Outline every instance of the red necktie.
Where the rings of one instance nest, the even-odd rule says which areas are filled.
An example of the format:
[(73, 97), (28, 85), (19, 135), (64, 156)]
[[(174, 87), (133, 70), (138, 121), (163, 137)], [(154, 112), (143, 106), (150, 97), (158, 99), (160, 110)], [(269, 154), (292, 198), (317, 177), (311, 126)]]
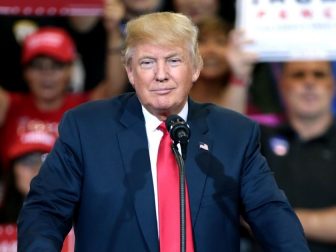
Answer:
[[(180, 220), (179, 173), (179, 168), (171, 148), (172, 141), (167, 130), (164, 122), (160, 124), (159, 129), (164, 133), (159, 146), (157, 164), (158, 195), (159, 226), (160, 252), (176, 252), (180, 251)], [(189, 200), (187, 186), (186, 188), (186, 250), (188, 252), (193, 252), (192, 228), (190, 214)]]

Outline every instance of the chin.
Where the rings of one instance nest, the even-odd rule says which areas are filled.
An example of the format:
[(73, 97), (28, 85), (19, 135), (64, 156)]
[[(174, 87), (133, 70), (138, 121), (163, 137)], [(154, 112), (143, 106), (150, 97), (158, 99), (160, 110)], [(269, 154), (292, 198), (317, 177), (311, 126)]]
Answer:
[(47, 95), (42, 95), (39, 97), (46, 101), (53, 101), (61, 96), (53, 95), (45, 94)]
[(300, 111), (299, 113), (296, 114), (300, 115), (301, 118), (310, 119), (318, 118), (321, 113), (319, 110), (311, 110), (307, 111), (308, 110), (304, 111)]

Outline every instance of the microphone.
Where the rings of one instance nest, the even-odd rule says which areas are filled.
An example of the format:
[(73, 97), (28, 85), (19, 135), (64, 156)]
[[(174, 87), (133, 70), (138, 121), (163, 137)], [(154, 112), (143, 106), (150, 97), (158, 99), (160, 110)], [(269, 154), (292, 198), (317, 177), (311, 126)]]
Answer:
[[(187, 146), (190, 136), (190, 129), (188, 125), (184, 120), (184, 119), (177, 115), (170, 115), (166, 120), (166, 127), (169, 133), (172, 140), (173, 140), (172, 149), (179, 167), (179, 186), (180, 216), (180, 252), (186, 252), (186, 224), (185, 189), (186, 180), (185, 177), (185, 167), (184, 162), (186, 159)], [(179, 153), (177, 146), (179, 142), (181, 153)]]
[(175, 147), (179, 142), (181, 146), (181, 148), (182, 156), (185, 161), (186, 155), (186, 151), (190, 136), (190, 129), (188, 125), (185, 121), (184, 119), (177, 115), (171, 115), (167, 118), (166, 122), (166, 126), (168, 131), (169, 131), (171, 139), (173, 140)]

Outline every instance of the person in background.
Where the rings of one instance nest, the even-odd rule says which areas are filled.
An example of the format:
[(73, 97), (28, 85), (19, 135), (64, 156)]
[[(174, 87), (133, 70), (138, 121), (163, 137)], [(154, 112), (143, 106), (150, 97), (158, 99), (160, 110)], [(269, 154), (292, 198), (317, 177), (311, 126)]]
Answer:
[(31, 179), (38, 174), (43, 160), (52, 148), (55, 140), (55, 135), (49, 133), (42, 130), (38, 130), (34, 132), (20, 132), (17, 138), (12, 140), (13, 142), (8, 150), (9, 170), (5, 179), (5, 190), (3, 200), (0, 205), (0, 223), (16, 223), (19, 212), (22, 206), (23, 201), (29, 191)]
[(56, 26), (60, 24), (59, 18), (47, 16), (32, 16), (18, 16), (0, 15), (0, 24), (1, 22), (0, 33), (1, 40), (0, 47), (0, 55), (1, 53), (0, 66), (1, 71), (0, 80), (0, 86), (9, 91), (14, 92), (28, 92), (28, 89), (22, 74), (21, 53), (22, 44), (24, 37), (33, 32), (39, 27), (46, 26)]
[[(179, 251), (180, 245), (179, 223), (178, 168), (171, 149), (171, 140), (165, 124), (168, 116), (177, 115), (189, 124), (191, 132), (186, 160), (186, 251), (238, 251), (240, 244), (239, 226), (241, 214), (245, 217), (265, 251), (289, 251), (302, 252), (308, 250), (301, 225), (284, 196), (280, 191), (264, 158), (259, 151), (259, 130), (257, 124), (240, 114), (212, 104), (198, 104), (189, 99), (188, 95), (202, 68), (202, 59), (199, 53), (197, 41), (197, 27), (185, 15), (167, 12), (144, 15), (129, 21), (126, 27), (126, 45), (124, 53), (125, 66), (129, 80), (136, 93), (127, 93), (113, 99), (88, 103), (66, 112), (60, 125), (60, 135), (38, 174), (34, 179), (18, 220), (18, 251), (56, 251), (61, 247), (64, 237), (74, 223), (77, 251)], [(160, 29), (161, 36), (156, 35)]]
[[(253, 53), (244, 50), (244, 46), (253, 42), (244, 37), (244, 32), (232, 28), (230, 24), (218, 17), (209, 17), (202, 20), (198, 25), (200, 31), (199, 36), (199, 42), (200, 52), (203, 58), (204, 66), (197, 81), (193, 86), (190, 94), (193, 99), (202, 102), (211, 102), (224, 107), (231, 109), (249, 116), (260, 123), (273, 125), (279, 123), (282, 119), (280, 115), (275, 111), (273, 113), (269, 112), (264, 112), (263, 107), (259, 106), (260, 102), (256, 101), (261, 98), (256, 96), (251, 91), (251, 86), (253, 78), (253, 71), (257, 61), (257, 55)], [(268, 83), (269, 88), (265, 90), (260, 90), (264, 95), (263, 100), (269, 99), (275, 91), (271, 89), (273, 83)]]
[(232, 31), (232, 27), (223, 20), (218, 17), (210, 17), (202, 20), (199, 24), (199, 44), (200, 52), (202, 56), (204, 64), (198, 80), (193, 86), (190, 94), (194, 100), (202, 102), (212, 102), (218, 105), (229, 108), (242, 113), (246, 114), (250, 113), (250, 107), (248, 107), (248, 92), (253, 68), (257, 58), (257, 54), (248, 53), (243, 50), (243, 45), (248, 42), (243, 36), (243, 34), (236, 31)]
[(262, 127), (262, 151), (275, 175), (276, 180), (287, 196), (302, 224), (312, 252), (336, 251), (336, 193), (335, 189), (336, 169), (336, 125), (331, 106), (335, 88), (330, 62), (324, 61), (294, 61), (282, 63), (282, 71), (280, 76), (279, 87), (286, 113), (286, 123), (272, 128)]
[(65, 111), (84, 102), (91, 100), (109, 97), (114, 95), (114, 88), (105, 84), (98, 85), (94, 90), (86, 93), (71, 94), (68, 90), (72, 72), (72, 64), (76, 57), (76, 49), (72, 39), (66, 31), (60, 28), (54, 27), (44, 27), (27, 37), (23, 45), (22, 58), (22, 63), (24, 67), (24, 75), (30, 88), (30, 94), (8, 92), (4, 89), (0, 88), (0, 138), (2, 139), (0, 147), (0, 154), (4, 170), (6, 170), (9, 162), (8, 158), (13, 139), (17, 139), (21, 132), (30, 132), (34, 133), (37, 130), (42, 130), (47, 133), (58, 135), (57, 129), (58, 123)]

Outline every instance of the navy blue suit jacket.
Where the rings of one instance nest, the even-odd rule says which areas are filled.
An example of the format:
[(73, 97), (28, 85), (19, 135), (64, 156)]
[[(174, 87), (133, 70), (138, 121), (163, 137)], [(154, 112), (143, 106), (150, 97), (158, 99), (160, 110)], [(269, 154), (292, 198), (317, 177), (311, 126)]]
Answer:
[[(127, 94), (115, 99), (88, 103), (66, 113), (59, 127), (60, 136), (43, 165), (38, 176), (33, 180), (30, 192), (25, 202), (18, 221), (18, 247), (20, 252), (41, 251), (59, 251), (64, 238), (74, 223), (76, 242), (76, 251), (85, 252), (159, 251), (159, 246), (153, 187), (145, 125), (140, 103), (134, 94)], [(239, 251), (239, 231), (240, 215), (244, 216), (258, 239), (266, 251), (308, 251), (301, 225), (284, 196), (279, 190), (264, 158), (259, 151), (259, 128), (254, 122), (234, 112), (209, 104), (198, 104), (189, 100), (188, 122), (191, 132), (186, 161), (186, 174), (188, 186), (195, 247), (195, 251), (201, 252), (224, 251)]]

